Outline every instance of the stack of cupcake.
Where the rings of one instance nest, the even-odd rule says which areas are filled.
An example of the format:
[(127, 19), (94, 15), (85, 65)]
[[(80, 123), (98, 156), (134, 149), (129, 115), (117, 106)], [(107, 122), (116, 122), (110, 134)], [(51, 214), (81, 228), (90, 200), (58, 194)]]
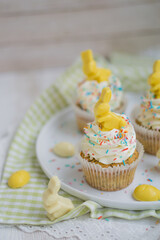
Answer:
[(84, 130), (85, 134), (82, 140), (81, 145), (80, 160), (82, 164), (83, 170), (86, 180), (88, 184), (97, 189), (108, 191), (114, 191), (119, 190), (128, 186), (133, 180), (136, 168), (143, 154), (143, 147), (136, 139), (136, 135), (133, 127), (129, 119), (123, 113), (122, 115), (115, 113), (111, 112), (109, 104), (112, 98), (112, 94), (111, 89), (107, 87), (108, 88), (103, 88), (102, 93), (98, 101), (95, 105), (94, 109), (95, 121), (88, 123)]
[(142, 100), (140, 108), (136, 106), (132, 113), (132, 118), (135, 129), (137, 135), (137, 139), (144, 145), (145, 152), (156, 155), (157, 152), (160, 147), (160, 60), (157, 60), (154, 64), (153, 68), (153, 72), (149, 77), (148, 82), (150, 86), (150, 89), (144, 97), (142, 97)]
[(81, 53), (81, 54), (83, 65), (83, 71), (86, 77), (86, 78), (82, 80), (79, 84), (77, 88), (76, 101), (74, 106), (76, 115), (77, 123), (80, 130), (83, 131), (83, 129), (87, 123), (93, 121), (94, 119), (94, 107), (100, 96), (103, 88), (108, 87), (110, 87), (112, 92), (112, 97), (110, 102), (111, 110), (120, 113), (124, 112), (125, 108), (126, 101), (124, 99), (122, 87), (120, 80), (115, 76), (112, 73), (109, 69), (99, 68), (96, 65), (96, 63), (93, 58), (92, 52), (91, 50), (87, 50)]

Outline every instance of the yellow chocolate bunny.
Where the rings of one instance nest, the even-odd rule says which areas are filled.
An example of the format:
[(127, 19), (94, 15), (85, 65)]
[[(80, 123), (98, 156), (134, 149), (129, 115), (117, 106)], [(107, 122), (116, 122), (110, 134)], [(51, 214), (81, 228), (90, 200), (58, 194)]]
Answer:
[(126, 122), (121, 116), (117, 115), (114, 113), (110, 111), (110, 107), (109, 102), (110, 102), (112, 93), (109, 87), (103, 89), (100, 97), (99, 100), (96, 104), (94, 108), (94, 112), (95, 118), (99, 125), (101, 126), (103, 132), (104, 131), (109, 131), (113, 129), (122, 129), (120, 128), (126, 126)]
[(149, 77), (148, 82), (151, 86), (151, 92), (153, 92), (156, 98), (160, 98), (160, 60), (159, 60), (155, 61), (155, 62), (153, 66), (153, 72)]
[(86, 76), (87, 76), (87, 80), (95, 80), (100, 83), (101, 82), (103, 81), (107, 81), (110, 75), (111, 75), (111, 71), (109, 69), (99, 68), (96, 66), (96, 62), (94, 61), (92, 52), (91, 50), (87, 50), (83, 52), (82, 51), (81, 55), (83, 63), (83, 71)]

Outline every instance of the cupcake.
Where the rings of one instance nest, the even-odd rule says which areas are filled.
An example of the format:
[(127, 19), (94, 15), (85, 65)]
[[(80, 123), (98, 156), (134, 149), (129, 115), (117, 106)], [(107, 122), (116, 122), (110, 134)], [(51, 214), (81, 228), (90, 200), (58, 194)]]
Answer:
[(142, 99), (140, 107), (136, 106), (134, 110), (132, 112), (132, 117), (137, 137), (137, 138), (144, 146), (145, 151), (148, 153), (156, 155), (157, 152), (160, 147), (160, 60), (158, 60), (154, 63), (153, 68), (153, 72), (149, 77), (148, 82), (150, 86), (150, 89)]
[(133, 180), (136, 169), (139, 161), (142, 157), (143, 153), (143, 146), (136, 139), (136, 135), (133, 127), (129, 119), (123, 114), (121, 115), (110, 111), (109, 103), (111, 99), (111, 92), (110, 88), (104, 88), (100, 97), (94, 108), (95, 121), (88, 123), (84, 130), (85, 134), (82, 140), (81, 145), (80, 159), (85, 177), (85, 178), (89, 185), (97, 189), (105, 191), (116, 191), (124, 188), (131, 184)]
[(86, 123), (90, 122), (94, 120), (94, 107), (100, 96), (103, 88), (108, 87), (110, 87), (112, 92), (112, 97), (110, 102), (111, 110), (116, 112), (121, 113), (124, 111), (125, 107), (125, 102), (123, 98), (123, 94), (122, 87), (121, 83), (117, 77), (113, 75), (111, 71), (109, 69), (97, 68), (96, 63), (93, 58), (92, 51), (88, 50), (83, 52), (82, 51), (81, 55), (83, 63), (83, 71), (86, 76), (86, 78), (81, 82), (79, 84), (77, 88), (76, 101), (75, 107), (76, 117), (78, 126), (82, 131)]

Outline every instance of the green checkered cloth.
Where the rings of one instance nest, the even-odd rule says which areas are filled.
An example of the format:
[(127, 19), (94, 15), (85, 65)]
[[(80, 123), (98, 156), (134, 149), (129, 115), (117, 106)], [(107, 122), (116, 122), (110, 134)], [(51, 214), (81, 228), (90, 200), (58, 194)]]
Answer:
[[(53, 114), (64, 108), (70, 103), (78, 81), (80, 81), (84, 78), (81, 68), (81, 63), (79, 59), (74, 65), (70, 68), (58, 79), (56, 83), (46, 90), (36, 101), (31, 107), (25, 116), (18, 129), (11, 144), (8, 154), (2, 180), (0, 188), (0, 223), (7, 224), (20, 224), (41, 225), (45, 225), (80, 216), (89, 213), (91, 218), (97, 218), (101, 216), (104, 218), (113, 216), (126, 219), (138, 219), (150, 216), (160, 218), (160, 210), (154, 211), (155, 210), (139, 211), (127, 211), (115, 209), (105, 208), (92, 201), (88, 201), (84, 202), (77, 198), (72, 196), (61, 190), (60, 194), (65, 197), (68, 197), (72, 200), (75, 207), (71, 212), (51, 223), (46, 216), (46, 213), (42, 204), (42, 194), (46, 188), (48, 183), (48, 179), (42, 171), (36, 158), (35, 147), (35, 142), (40, 131)], [(124, 85), (126, 84), (130, 85), (130, 89), (136, 90), (137, 82), (142, 82), (142, 85), (138, 84), (138, 89), (141, 86), (142, 91), (149, 71), (148, 67), (143, 70), (143, 79), (139, 71), (137, 78), (137, 68), (135, 74), (129, 69), (125, 69), (120, 67), (115, 69), (112, 65), (108, 63), (102, 58), (96, 58), (97, 62), (100, 66), (111, 67), (121, 78)], [(18, 189), (12, 189), (8, 187), (7, 182), (10, 175), (14, 172), (23, 169), (27, 170), (31, 176), (30, 182), (22, 188)], [(129, 84), (127, 79), (131, 79)]]

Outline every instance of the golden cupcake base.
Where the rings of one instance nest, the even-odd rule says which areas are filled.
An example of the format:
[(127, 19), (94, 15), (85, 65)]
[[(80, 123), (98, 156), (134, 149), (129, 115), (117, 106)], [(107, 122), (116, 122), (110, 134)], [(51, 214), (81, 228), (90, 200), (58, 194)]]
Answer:
[(136, 150), (139, 153), (134, 155), (138, 157), (136, 158), (134, 157), (131, 162), (126, 160), (126, 162), (125, 167), (123, 164), (119, 164), (107, 165), (105, 167), (92, 161), (89, 161), (81, 156), (80, 155), (80, 159), (82, 166), (85, 178), (88, 184), (94, 188), (104, 191), (116, 191), (125, 188), (131, 184), (134, 178), (134, 175), (138, 164), (143, 155), (144, 150), (142, 144), (137, 141), (137, 145)]

